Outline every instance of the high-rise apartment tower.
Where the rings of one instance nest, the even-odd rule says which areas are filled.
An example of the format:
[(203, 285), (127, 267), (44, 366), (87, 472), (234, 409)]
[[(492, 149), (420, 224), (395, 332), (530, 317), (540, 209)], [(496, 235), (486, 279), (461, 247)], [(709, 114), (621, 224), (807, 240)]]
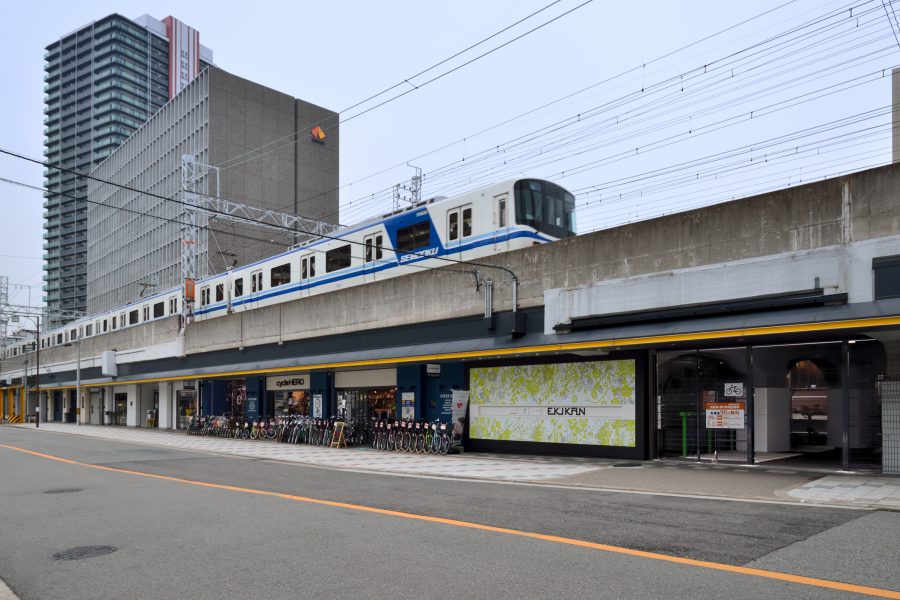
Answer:
[(59, 314), (65, 311), (85, 311), (87, 306), (86, 272), (87, 254), (87, 200), (88, 180), (80, 175), (88, 173), (192, 80), (205, 66), (213, 64), (212, 51), (200, 45), (198, 32), (169, 16), (161, 21), (147, 15), (133, 19), (113, 14), (82, 27), (47, 46), (45, 56), (45, 159), (50, 166), (46, 170), (44, 254), (44, 298), (54, 325), (59, 322)]

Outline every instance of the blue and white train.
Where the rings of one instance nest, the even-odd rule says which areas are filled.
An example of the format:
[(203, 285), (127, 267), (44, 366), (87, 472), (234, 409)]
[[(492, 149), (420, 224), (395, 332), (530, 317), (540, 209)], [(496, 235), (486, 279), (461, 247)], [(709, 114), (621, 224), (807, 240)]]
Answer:
[[(433, 198), (397, 212), (337, 231), (274, 256), (196, 281), (194, 320), (204, 320), (404, 275), (449, 264), (448, 260), (467, 261), (575, 235), (574, 196), (559, 185), (539, 179), (514, 179), (451, 198)], [(181, 288), (176, 287), (108, 312), (79, 319), (61, 328), (41, 334), (41, 347), (46, 348), (104, 334), (181, 313)], [(16, 356), (31, 349), (21, 342), (5, 349), (7, 356)]]

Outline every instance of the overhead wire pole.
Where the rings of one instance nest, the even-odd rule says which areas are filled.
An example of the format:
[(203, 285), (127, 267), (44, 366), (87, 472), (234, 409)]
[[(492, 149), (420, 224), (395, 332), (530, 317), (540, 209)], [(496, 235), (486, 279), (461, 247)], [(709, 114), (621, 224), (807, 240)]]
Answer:
[(182, 237), (181, 261), (182, 283), (182, 300), (181, 323), (179, 335), (183, 338), (188, 320), (193, 317), (193, 307), (195, 296), (195, 284), (197, 276), (196, 264), (197, 260), (197, 205), (195, 164), (194, 155), (182, 155), (182, 225), (181, 229)]

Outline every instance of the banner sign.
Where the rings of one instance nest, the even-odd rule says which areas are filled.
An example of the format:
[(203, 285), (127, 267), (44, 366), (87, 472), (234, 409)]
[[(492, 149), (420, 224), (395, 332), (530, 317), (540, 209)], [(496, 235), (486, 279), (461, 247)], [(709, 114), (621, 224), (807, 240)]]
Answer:
[(470, 369), (471, 408), (469, 421), (471, 438), (495, 440), (631, 447), (636, 445), (635, 360), (629, 359), (477, 368)]
[(323, 412), (323, 396), (320, 394), (316, 394), (312, 396), (313, 418), (322, 418)]
[(457, 444), (461, 443), (466, 421), (466, 414), (470, 398), (470, 391), (466, 390), (452, 390), (451, 403), (451, 421), (452, 425), (451, 440), (453, 444)]

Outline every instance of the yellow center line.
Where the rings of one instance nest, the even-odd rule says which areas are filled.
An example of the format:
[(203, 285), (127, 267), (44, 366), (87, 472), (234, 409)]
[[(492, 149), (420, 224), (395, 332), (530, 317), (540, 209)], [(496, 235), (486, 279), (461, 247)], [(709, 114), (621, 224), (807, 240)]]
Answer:
[(392, 510), (356, 504), (326, 500), (250, 488), (205, 482), (105, 466), (91, 464), (0, 443), (0, 447), (59, 462), (104, 471), (144, 477), (196, 486), (264, 496), (305, 503), (346, 509), (413, 520), (435, 523), (525, 538), (535, 539), (630, 556), (786, 582), (821, 588), (900, 600), (900, 592), (896, 591), (786, 573), (680, 557), (558, 536), (487, 525), (471, 522)]

